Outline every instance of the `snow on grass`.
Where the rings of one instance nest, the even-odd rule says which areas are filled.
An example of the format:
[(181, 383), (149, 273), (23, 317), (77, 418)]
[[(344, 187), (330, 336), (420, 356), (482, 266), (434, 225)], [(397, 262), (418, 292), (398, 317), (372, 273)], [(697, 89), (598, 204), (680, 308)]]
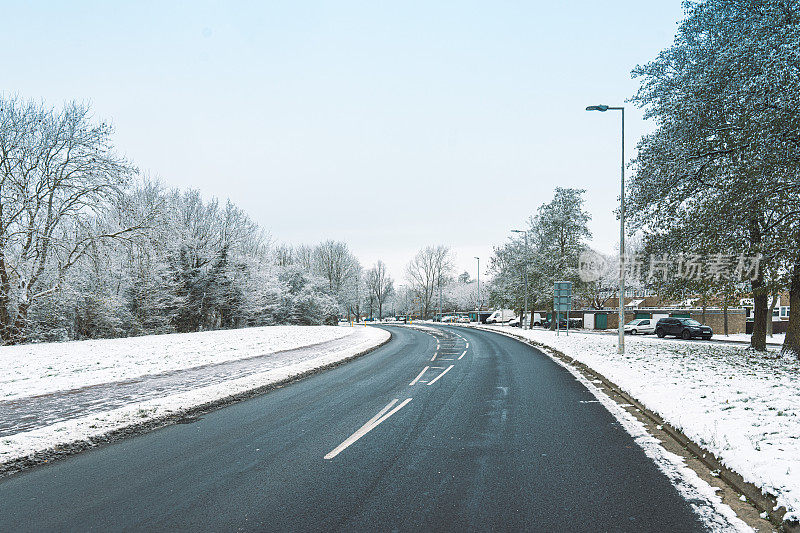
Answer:
[[(350, 342), (346, 346), (336, 343), (332, 349), (320, 345), (318, 357), (237, 379), (224, 381), (216, 384), (135, 404), (112, 410), (54, 424), (47, 427), (0, 438), (0, 464), (46, 450), (105, 435), (112, 431), (179, 414), (192, 408), (286, 380), (299, 375), (349, 358), (375, 347), (388, 339), (391, 335), (383, 329), (371, 328), (335, 328), (288, 326), (279, 331), (275, 327), (238, 330), (240, 336), (219, 335), (228, 341), (247, 340), (245, 347), (281, 346), (281, 349), (298, 348), (301, 341), (306, 345), (316, 344), (322, 338), (340, 338), (348, 334)], [(275, 342), (271, 344), (260, 344), (255, 340), (260, 329), (260, 336), (272, 337)], [(238, 358), (261, 354), (247, 351), (241, 348)], [(229, 359), (237, 358), (233, 346), (226, 352)], [(190, 340), (182, 338), (180, 346), (194, 346)], [(204, 336), (204, 345), (210, 344), (206, 334), (188, 334)], [(213, 332), (222, 334), (232, 332)], [(170, 344), (175, 350), (176, 345)]]
[(650, 337), (626, 337), (626, 354), (617, 354), (616, 337), (584, 334), (559, 335), (545, 330), (521, 330), (517, 328), (489, 327), (512, 332), (551, 347), (589, 366), (615, 383), (686, 434), (690, 439), (712, 452), (730, 468), (761, 488), (777, 496), (779, 505), (784, 505), (794, 517), (800, 513), (800, 361), (780, 357), (777, 351), (760, 354), (738, 345), (684, 342)]
[[(750, 342), (751, 338), (751, 334), (739, 333), (726, 335), (722, 334), (715, 334), (712, 340), (733, 340), (741, 342)], [(785, 333), (776, 333), (771, 336), (766, 336), (766, 342), (772, 344), (783, 344), (785, 337)]]
[(288, 350), (341, 338), (353, 333), (354, 328), (334, 326), (271, 326), (266, 327), (179, 334), (153, 335), (136, 337), (0, 347), (0, 401), (134, 378), (142, 376)]

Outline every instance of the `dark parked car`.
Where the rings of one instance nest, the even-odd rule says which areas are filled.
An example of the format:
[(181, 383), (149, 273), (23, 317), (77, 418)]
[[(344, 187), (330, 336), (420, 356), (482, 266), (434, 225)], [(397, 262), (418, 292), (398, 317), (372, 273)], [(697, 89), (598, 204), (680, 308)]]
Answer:
[(703, 325), (695, 320), (688, 318), (662, 318), (657, 322), (655, 332), (660, 339), (667, 335), (671, 335), (685, 339), (691, 339), (697, 337), (707, 340), (711, 339), (713, 332), (711, 327)]
[[(569, 318), (569, 329), (579, 328), (583, 328), (583, 320), (579, 318)], [(564, 316), (559, 319), (559, 329), (567, 329), (567, 320)], [(542, 327), (546, 329), (550, 328), (552, 324), (552, 319), (546, 319), (542, 323)]]

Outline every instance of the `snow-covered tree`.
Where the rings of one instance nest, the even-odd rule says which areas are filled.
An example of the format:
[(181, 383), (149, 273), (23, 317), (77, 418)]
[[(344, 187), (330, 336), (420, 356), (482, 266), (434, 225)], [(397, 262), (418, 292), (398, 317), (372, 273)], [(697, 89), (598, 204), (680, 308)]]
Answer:
[[(686, 15), (673, 45), (660, 53), (655, 60), (634, 70), (634, 76), (641, 78), (641, 87), (634, 100), (657, 125), (656, 131), (642, 138), (628, 195), (634, 225), (649, 236), (670, 232), (682, 248), (692, 241), (730, 247), (730, 251), (761, 255), (766, 269), (790, 265), (788, 272), (796, 272), (800, 264), (800, 195), (800, 82), (796, 52), (800, 47), (800, 1), (754, 2), (747, 0), (707, 0), (686, 4)], [(752, 347), (765, 350), (769, 287), (762, 270), (750, 282), (755, 304), (755, 317)], [(800, 353), (800, 316), (794, 312), (784, 350)], [(792, 291), (800, 301), (800, 276)]]
[(122, 228), (113, 233), (103, 234), (95, 221), (105, 207), (121, 192), (134, 170), (128, 162), (115, 154), (110, 140), (112, 129), (107, 123), (94, 121), (88, 105), (72, 102), (59, 109), (14, 98), (0, 97), (0, 338), (5, 344), (25, 341), (27, 334), (30, 308), (42, 299), (54, 294), (69, 271), (99, 240), (112, 239), (130, 232), (135, 228)]

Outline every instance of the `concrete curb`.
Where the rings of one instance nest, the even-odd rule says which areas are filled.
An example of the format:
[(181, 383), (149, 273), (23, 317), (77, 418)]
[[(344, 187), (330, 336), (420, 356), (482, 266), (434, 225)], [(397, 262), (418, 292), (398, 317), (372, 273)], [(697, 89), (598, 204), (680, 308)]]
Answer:
[(509, 337), (536, 348), (576, 369), (586, 376), (600, 381), (617, 396), (632, 405), (653, 422), (658, 425), (676, 442), (711, 471), (718, 472), (718, 477), (738, 493), (745, 496), (748, 502), (760, 512), (766, 512), (770, 522), (785, 533), (800, 533), (800, 523), (782, 520), (787, 511), (785, 507), (778, 507), (775, 496), (764, 492), (754, 484), (747, 481), (739, 474), (725, 466), (715, 455), (692, 441), (682, 432), (665, 421), (657, 414), (648, 409), (642, 403), (625, 392), (617, 385), (585, 364), (548, 345), (536, 342), (517, 334), (483, 327), (461, 325), (457, 327), (464, 327), (497, 333)]
[(20, 457), (0, 463), (0, 479), (40, 465), (45, 464), (77, 454), (87, 450), (119, 441), (126, 438), (178, 423), (191, 423), (200, 416), (236, 403), (250, 399), (352, 361), (374, 351), (390, 342), (394, 336), (391, 331), (385, 330), (390, 335), (387, 339), (372, 347), (347, 357), (256, 388), (234, 394), (198, 405), (173, 413), (114, 429), (109, 432), (39, 451), (24, 457)]

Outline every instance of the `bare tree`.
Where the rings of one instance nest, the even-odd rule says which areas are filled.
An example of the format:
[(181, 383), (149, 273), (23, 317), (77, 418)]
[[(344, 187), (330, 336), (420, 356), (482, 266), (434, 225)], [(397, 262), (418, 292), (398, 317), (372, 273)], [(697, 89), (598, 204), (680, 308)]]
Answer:
[(393, 281), (386, 271), (386, 266), (380, 259), (367, 273), (367, 283), (370, 291), (374, 298), (378, 308), (378, 320), (383, 318), (382, 310), (383, 306), (387, 299), (393, 292)]
[(136, 228), (120, 228), (112, 233), (98, 232), (97, 217), (121, 191), (134, 169), (123, 159), (114, 154), (110, 140), (112, 129), (109, 124), (93, 122), (88, 106), (74, 102), (57, 111), (32, 102), (24, 102), (16, 98), (0, 99), (0, 338), (4, 344), (24, 341), (28, 311), (33, 302), (57, 291), (65, 273), (100, 239), (123, 238)]
[(338, 294), (346, 281), (354, 272), (354, 258), (349, 249), (346, 243), (329, 240), (322, 243), (317, 246), (314, 251), (315, 266), (319, 274), (328, 282), (329, 288), (332, 294)]
[(292, 263), (297, 265), (301, 268), (308, 272), (312, 271), (315, 263), (314, 252), (314, 247), (307, 245), (298, 245), (293, 248)]
[(445, 285), (447, 277), (452, 273), (453, 265), (450, 249), (442, 245), (437, 246), (428, 246), (419, 251), (406, 267), (406, 276), (412, 287), (422, 301), (423, 313), (423, 318), (429, 318), (431, 306), (436, 292)]

